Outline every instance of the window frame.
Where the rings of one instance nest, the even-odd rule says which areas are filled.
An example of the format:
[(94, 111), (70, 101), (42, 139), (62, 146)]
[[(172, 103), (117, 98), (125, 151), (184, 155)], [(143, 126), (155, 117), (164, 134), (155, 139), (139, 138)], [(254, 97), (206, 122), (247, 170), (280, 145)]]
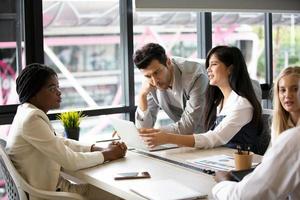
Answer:
[[(108, 114), (126, 113), (126, 118), (131, 121), (135, 121), (135, 111), (136, 109), (134, 95), (134, 67), (127, 67), (130, 66), (134, 66), (132, 57), (133, 53), (133, 5), (132, 0), (119, 0), (120, 24), (120, 35), (121, 41), (120, 46), (122, 59), (121, 63), (124, 74), (123, 79), (125, 98), (125, 105), (117, 107), (107, 107), (96, 109), (87, 109), (83, 110), (84, 114), (91, 116), (110, 115)], [(24, 32), (17, 34), (17, 49), (19, 56), (17, 59), (18, 70), (22, 69), (20, 56), (22, 36), (24, 33), (25, 42), (26, 64), (35, 63), (44, 63), (44, 47), (43, 42), (44, 38), (43, 33), (43, 16), (42, 0), (37, 1), (25, 0), (20, 3), (17, 17), (18, 17), (20, 23), (23, 18), (25, 23)], [(266, 83), (261, 85), (263, 92), (263, 98), (268, 99), (264, 107), (271, 108), (271, 103), (269, 93), (273, 81), (272, 44), (272, 13), (265, 13), (265, 23), (264, 21), (265, 34), (266, 78), (265, 76)], [(199, 12), (197, 18), (197, 49), (199, 58), (204, 58), (212, 45), (212, 25), (211, 12)], [(0, 106), (0, 125), (9, 124), (12, 122), (18, 105), (14, 104), (15, 105), (8, 105)], [(51, 120), (55, 120), (58, 113), (52, 113), (48, 115)], [(21, 15), (21, 9), (24, 9), (24, 16)]]

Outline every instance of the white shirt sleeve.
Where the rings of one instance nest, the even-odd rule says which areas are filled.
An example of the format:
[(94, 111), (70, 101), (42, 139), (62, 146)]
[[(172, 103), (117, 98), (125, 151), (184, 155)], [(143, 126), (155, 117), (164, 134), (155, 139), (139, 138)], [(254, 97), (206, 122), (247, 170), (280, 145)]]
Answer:
[(240, 182), (223, 181), (214, 186), (212, 192), (215, 199), (224, 200), (231, 199), (229, 200), (242, 199), (286, 199), (290, 195), (295, 199), (300, 199), (300, 158), (299, 160), (300, 153), (300, 149), (298, 142), (300, 139), (300, 127), (296, 128), (290, 129), (281, 135), (274, 145), (268, 150), (263, 159), (261, 164), (250, 174), (247, 176)]
[(226, 108), (225, 116), (218, 126), (216, 126), (214, 130), (210, 130), (205, 133), (201, 134), (194, 134), (195, 143), (195, 147), (200, 148), (211, 148), (223, 145), (229, 142), (238, 132), (245, 125), (251, 121), (253, 114), (253, 108), (249, 102), (249, 101), (244, 98), (240, 97), (237, 102), (230, 102), (230, 107)]

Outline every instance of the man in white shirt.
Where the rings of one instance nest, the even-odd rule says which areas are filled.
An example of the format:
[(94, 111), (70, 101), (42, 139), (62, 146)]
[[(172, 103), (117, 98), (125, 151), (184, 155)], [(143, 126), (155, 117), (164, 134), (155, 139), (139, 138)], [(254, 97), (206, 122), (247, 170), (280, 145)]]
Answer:
[(204, 130), (201, 119), (205, 102), (205, 94), (208, 83), (207, 73), (205, 67), (198, 62), (180, 58), (169, 58), (166, 54), (164, 48), (158, 44), (150, 43), (144, 46), (135, 52), (134, 57), (134, 62), (143, 74), (145, 78), (142, 88), (139, 94), (138, 108), (136, 114), (136, 124), (138, 128), (152, 128), (156, 121), (159, 109), (162, 109), (174, 123), (161, 128), (164, 130), (170, 132), (182, 134), (189, 134), (197, 132), (203, 132)]
[(288, 197), (291, 199), (300, 199), (300, 147), (299, 143), (300, 139), (300, 120), (299, 118), (297, 127), (289, 129), (281, 134), (276, 141), (276, 142), (265, 154), (261, 164), (250, 174), (240, 182), (227, 181), (231, 179), (229, 172), (217, 172), (215, 179), (219, 183), (214, 187), (212, 192), (215, 199), (223, 200), (228, 199), (232, 200), (239, 199), (287, 199)]

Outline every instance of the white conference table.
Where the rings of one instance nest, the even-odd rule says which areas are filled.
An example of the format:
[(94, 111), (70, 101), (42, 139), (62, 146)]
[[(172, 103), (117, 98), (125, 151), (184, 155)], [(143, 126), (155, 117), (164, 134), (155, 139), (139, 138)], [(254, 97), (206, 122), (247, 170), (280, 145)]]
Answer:
[[(125, 158), (110, 162), (90, 168), (85, 169), (73, 172), (71, 171), (66, 171), (66, 173), (81, 180), (122, 198), (131, 200), (138, 199), (145, 199), (130, 191), (130, 187), (134, 184), (140, 183), (153, 180), (160, 180), (171, 179), (181, 183), (194, 190), (208, 195), (208, 200), (212, 198), (211, 190), (216, 183), (211, 175), (204, 173), (172, 163), (135, 152), (131, 151), (128, 151)], [(158, 151), (151, 154), (176, 161), (185, 163), (187, 159), (192, 159), (222, 154), (229, 155), (233, 154), (234, 150), (232, 149), (221, 147), (207, 150), (182, 147), (181, 148)], [(118, 173), (127, 172), (136, 172), (148, 171), (152, 177), (149, 179), (114, 180), (114, 175)], [(258, 155), (254, 160), (260, 159)]]

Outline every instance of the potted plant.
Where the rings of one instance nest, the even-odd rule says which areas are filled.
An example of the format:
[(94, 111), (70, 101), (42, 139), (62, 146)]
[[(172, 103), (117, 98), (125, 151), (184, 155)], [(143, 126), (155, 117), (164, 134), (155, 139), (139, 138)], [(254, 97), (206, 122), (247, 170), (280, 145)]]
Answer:
[(68, 112), (64, 112), (58, 115), (57, 117), (62, 123), (64, 127), (67, 138), (77, 140), (79, 139), (80, 125), (80, 123), (83, 117), (85, 117), (85, 115), (80, 111), (81, 112), (75, 111), (70, 111)]

